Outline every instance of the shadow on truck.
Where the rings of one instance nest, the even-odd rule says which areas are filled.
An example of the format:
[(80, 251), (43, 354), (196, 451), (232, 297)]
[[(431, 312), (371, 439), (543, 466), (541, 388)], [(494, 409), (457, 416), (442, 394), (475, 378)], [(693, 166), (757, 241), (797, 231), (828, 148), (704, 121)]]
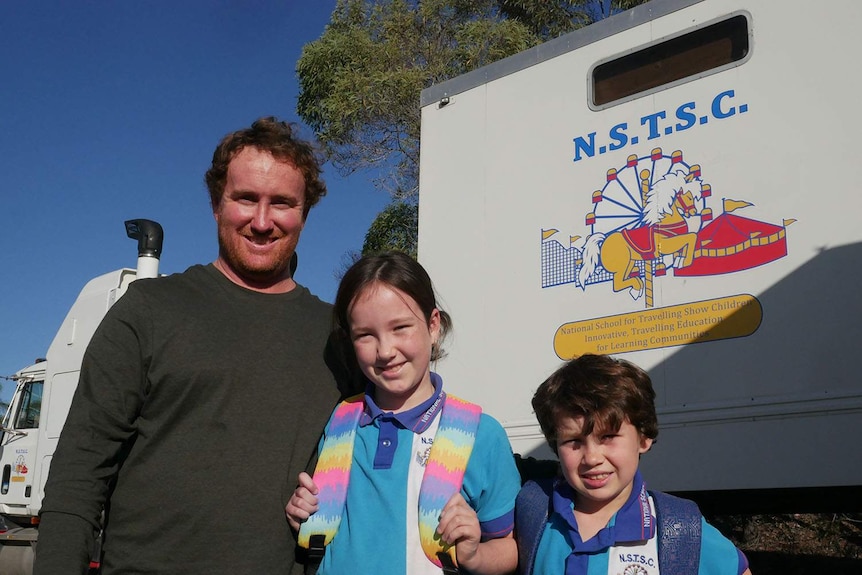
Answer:
[[(862, 375), (851, 366), (859, 354), (862, 337), (862, 300), (857, 291), (862, 282), (862, 242), (833, 248), (824, 245), (820, 253), (757, 297), (770, 316), (760, 335), (769, 345), (735, 346), (732, 358), (720, 348), (729, 342), (710, 342), (708, 347), (696, 344), (684, 346), (649, 371), (686, 374), (693, 380), (703, 374), (721, 374), (718, 379), (740, 383), (752, 391), (745, 403), (709, 405), (676, 389), (677, 396), (663, 397), (668, 390), (657, 389), (657, 405), (672, 405), (671, 409), (658, 409), (660, 429), (659, 439), (640, 464), (650, 485), (696, 501), (705, 515), (797, 513), (862, 513), (862, 459), (857, 456), (862, 411)], [(528, 460), (520, 466), (526, 475), (546, 475), (554, 472), (554, 466)], [(674, 481), (712, 487), (696, 490), (673, 490)], [(720, 486), (738, 484), (739, 475), (747, 476), (749, 487), (723, 490)], [(548, 454), (541, 448), (524, 456), (540, 460)], [(795, 382), (795, 388), (784, 387), (785, 382)], [(696, 406), (694, 411), (685, 409), (690, 403)], [(806, 350), (797, 349), (799, 340)], [(770, 366), (758, 371), (758, 365)]]

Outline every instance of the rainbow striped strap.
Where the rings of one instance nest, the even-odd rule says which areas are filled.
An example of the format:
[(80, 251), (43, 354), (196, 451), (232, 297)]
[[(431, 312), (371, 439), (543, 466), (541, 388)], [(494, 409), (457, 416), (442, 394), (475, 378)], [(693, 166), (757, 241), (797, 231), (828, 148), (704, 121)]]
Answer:
[(318, 496), (319, 509), (301, 525), (298, 537), (298, 544), (308, 550), (311, 535), (324, 534), (324, 545), (329, 544), (337, 531), (341, 521), (347, 494), (355, 438), (359, 420), (364, 408), (364, 394), (359, 394), (343, 401), (336, 407), (330, 419), (329, 430), (324, 442), (312, 479), (319, 489)]
[(460, 491), (468, 462), (474, 445), (481, 414), (481, 408), (454, 396), (447, 394), (426, 466), (424, 472), (419, 495), (419, 531), (421, 544), (426, 556), (436, 565), (442, 567), (442, 563), (436, 555), (440, 552), (448, 554), (457, 565), (454, 546), (442, 544), (436, 530), (443, 507), (454, 494)]
[[(481, 414), (479, 406), (447, 394), (424, 472), (419, 495), (419, 529), (421, 545), (426, 556), (436, 565), (442, 567), (438, 552), (446, 553), (455, 561), (455, 547), (442, 544), (436, 531), (442, 509), (451, 497), (460, 490), (476, 436)], [(334, 537), (340, 524), (346, 500), (356, 431), (364, 405), (364, 393), (344, 400), (334, 410), (314, 474), (313, 479), (318, 488), (319, 510), (300, 526), (298, 544), (308, 550), (312, 535), (324, 534), (324, 544), (328, 545)]]

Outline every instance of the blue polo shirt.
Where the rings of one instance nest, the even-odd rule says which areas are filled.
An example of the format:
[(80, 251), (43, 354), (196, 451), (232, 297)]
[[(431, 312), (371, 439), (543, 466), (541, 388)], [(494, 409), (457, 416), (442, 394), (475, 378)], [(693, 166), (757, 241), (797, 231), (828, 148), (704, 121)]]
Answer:
[[(431, 373), (436, 392), (429, 400), (410, 410), (400, 413), (384, 412), (375, 404), (371, 385), (365, 396), (365, 406), (356, 435), (345, 510), (337, 534), (327, 547), (318, 574), (367, 573), (401, 575), (418, 572), (442, 572), (425, 558), (416, 559), (422, 552), (418, 542), (418, 510), (417, 466), (422, 469), (433, 439), (433, 434), (445, 397), (441, 377)], [(514, 502), (520, 487), (520, 479), (506, 434), (499, 422), (482, 413), (471, 456), (465, 474), (461, 492), (467, 502), (477, 513), (484, 539), (501, 537), (511, 533), (514, 523)]]
[[(573, 511), (575, 492), (565, 481), (560, 480), (554, 487), (553, 510), (545, 527), (537, 550), (533, 574), (538, 575), (614, 575), (609, 572), (610, 553), (617, 553), (616, 557), (624, 557), (629, 563), (622, 572), (640, 575), (659, 575), (662, 566), (651, 560), (649, 552), (639, 552), (638, 545), (649, 546), (656, 534), (655, 510), (651, 506), (641, 474), (637, 472), (633, 481), (632, 492), (623, 507), (612, 517), (607, 526), (585, 542), (581, 539)], [(741, 575), (748, 567), (747, 558), (717, 530), (701, 518), (702, 532), (699, 575)]]

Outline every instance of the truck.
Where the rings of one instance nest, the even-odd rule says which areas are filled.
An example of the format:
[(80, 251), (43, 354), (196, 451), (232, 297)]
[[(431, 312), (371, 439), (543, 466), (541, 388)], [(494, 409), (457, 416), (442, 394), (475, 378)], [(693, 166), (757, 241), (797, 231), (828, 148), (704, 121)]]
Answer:
[[(136, 279), (157, 277), (163, 242), (163, 229), (157, 222), (143, 219), (125, 221), (127, 236), (138, 241), (137, 267), (119, 269), (92, 279), (83, 288), (67, 314), (48, 349), (46, 358), (20, 370), (13, 377), (16, 387), (0, 427), (0, 526), (5, 525), (5, 531), (0, 532), (0, 572), (4, 575), (29, 575), (32, 571), (34, 551), (38, 538), (39, 514), (52, 458), (77, 385), (84, 351), (104, 315)], [(94, 550), (93, 567), (97, 567), (98, 550)]]
[(829, 17), (816, 17), (806, 1), (754, 2), (747, 0), (655, 0), (422, 91), (418, 253), (455, 324), (454, 337), (439, 368), (452, 392), (477, 401), (504, 425), (516, 454), (541, 459), (552, 457), (529, 404), (537, 386), (565, 361), (589, 352), (627, 359), (649, 371), (657, 396), (659, 440), (640, 463), (651, 488), (685, 494), (706, 508), (733, 512), (858, 512), (862, 503), (862, 463), (854, 443), (862, 434), (862, 377), (855, 359), (862, 336), (862, 304), (856, 290), (862, 279), (862, 198), (856, 150), (862, 127), (859, 74), (853, 73), (862, 42), (855, 28), (862, 19), (862, 4), (849, 0), (829, 3)]

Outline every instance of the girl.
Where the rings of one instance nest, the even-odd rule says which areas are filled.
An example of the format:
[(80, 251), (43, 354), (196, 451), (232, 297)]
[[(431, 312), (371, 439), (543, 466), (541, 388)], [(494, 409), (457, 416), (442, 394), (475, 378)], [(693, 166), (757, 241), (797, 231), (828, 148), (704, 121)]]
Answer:
[(517, 550), (512, 534), (514, 501), (521, 484), (506, 435), (498, 422), (473, 405), (445, 394), (441, 377), (430, 371), (430, 362), (440, 357), (440, 343), (450, 327), (450, 316), (437, 307), (431, 280), (422, 266), (404, 253), (392, 252), (361, 258), (343, 275), (334, 306), (335, 335), (348, 364), (366, 378), (366, 394), (345, 400), (335, 411), (325, 431), (314, 479), (302, 472), (298, 486), (285, 509), (292, 527), (300, 529), (299, 544), (323, 552), (318, 573), (433, 574), (456, 572), (453, 564), (476, 574), (509, 573), (517, 566)]

